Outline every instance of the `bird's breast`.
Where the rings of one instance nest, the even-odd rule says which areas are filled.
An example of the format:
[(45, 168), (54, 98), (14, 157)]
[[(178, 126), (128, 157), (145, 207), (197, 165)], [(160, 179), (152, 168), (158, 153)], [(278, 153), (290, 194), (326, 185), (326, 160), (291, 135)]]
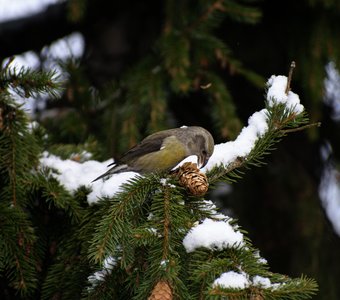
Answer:
[(152, 172), (156, 172), (169, 170), (174, 167), (188, 155), (186, 148), (183, 144), (178, 141), (176, 137), (170, 136), (164, 140), (161, 147), (159, 151), (152, 152), (145, 155), (139, 158), (137, 164), (142, 167), (144, 173)]

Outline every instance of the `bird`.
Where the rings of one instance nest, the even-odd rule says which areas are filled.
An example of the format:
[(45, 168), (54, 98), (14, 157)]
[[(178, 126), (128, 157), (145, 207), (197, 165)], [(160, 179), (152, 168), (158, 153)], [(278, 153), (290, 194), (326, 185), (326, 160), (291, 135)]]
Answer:
[(116, 162), (112, 163), (108, 167), (114, 165), (109, 170), (92, 181), (93, 182), (113, 174), (131, 171), (142, 174), (159, 173), (172, 170), (175, 166), (188, 156), (197, 155), (197, 164), (198, 168), (204, 167), (213, 153), (214, 149), (214, 140), (210, 132), (202, 127), (196, 126), (181, 126), (183, 127), (164, 130), (152, 134), (143, 139), (140, 143), (136, 145), (129, 150)]

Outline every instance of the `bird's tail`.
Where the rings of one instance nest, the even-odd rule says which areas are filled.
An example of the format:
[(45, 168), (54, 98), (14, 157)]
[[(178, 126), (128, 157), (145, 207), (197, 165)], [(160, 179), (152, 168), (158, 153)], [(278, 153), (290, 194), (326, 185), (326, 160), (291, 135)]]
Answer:
[[(124, 164), (117, 164), (119, 165), (115, 165), (106, 172), (95, 179), (91, 182), (94, 182), (100, 179), (108, 176), (114, 174), (129, 171), (129, 169), (128, 165)], [(108, 165), (111, 166), (112, 164)]]

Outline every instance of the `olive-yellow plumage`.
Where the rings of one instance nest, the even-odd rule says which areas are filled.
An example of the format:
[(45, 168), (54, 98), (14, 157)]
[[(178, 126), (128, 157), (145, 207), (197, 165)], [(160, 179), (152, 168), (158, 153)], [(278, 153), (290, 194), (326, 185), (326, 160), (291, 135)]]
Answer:
[(195, 126), (185, 127), (170, 129), (154, 133), (145, 138), (138, 144), (125, 153), (118, 161), (114, 163), (114, 166), (105, 173), (98, 177), (94, 181), (112, 174), (129, 171), (133, 171), (143, 174), (168, 171), (175, 167), (177, 164), (187, 157), (192, 155), (196, 155), (198, 159), (198, 168), (203, 167), (208, 161), (214, 150), (214, 141), (212, 136), (205, 128)]

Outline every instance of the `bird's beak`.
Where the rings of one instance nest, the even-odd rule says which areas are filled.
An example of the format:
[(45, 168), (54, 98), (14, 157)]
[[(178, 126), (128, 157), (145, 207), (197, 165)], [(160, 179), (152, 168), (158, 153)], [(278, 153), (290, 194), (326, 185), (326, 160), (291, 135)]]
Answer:
[(199, 169), (204, 167), (207, 163), (210, 157), (206, 155), (201, 154), (201, 155), (198, 156), (198, 167)]

